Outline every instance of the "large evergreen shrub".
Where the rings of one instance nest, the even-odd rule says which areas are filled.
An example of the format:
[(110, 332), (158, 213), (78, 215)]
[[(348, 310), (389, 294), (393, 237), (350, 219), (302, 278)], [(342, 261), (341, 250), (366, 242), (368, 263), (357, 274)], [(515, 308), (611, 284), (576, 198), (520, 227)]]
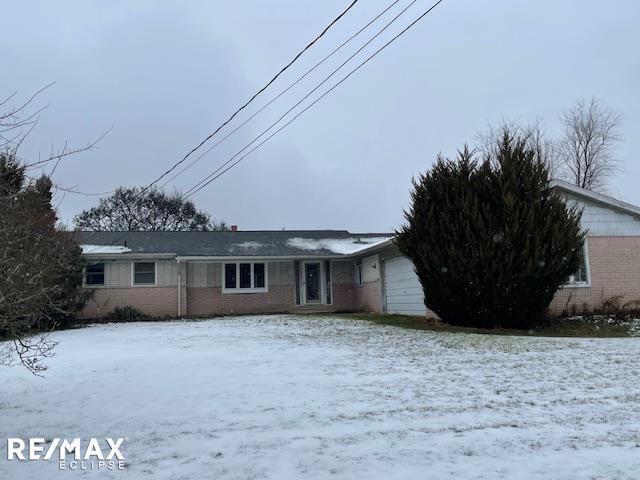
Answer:
[(406, 223), (398, 233), (397, 243), (400, 250), (413, 261), (424, 290), (426, 306), (449, 324), (482, 327), (530, 328), (540, 322), (555, 292), (578, 268), (584, 239), (580, 226), (581, 212), (565, 203), (551, 188), (548, 169), (534, 150), (528, 148), (526, 140), (505, 130), (496, 147), (478, 159), (465, 147), (454, 161), (439, 157), (435, 165), (413, 183), (411, 208), (405, 213)]

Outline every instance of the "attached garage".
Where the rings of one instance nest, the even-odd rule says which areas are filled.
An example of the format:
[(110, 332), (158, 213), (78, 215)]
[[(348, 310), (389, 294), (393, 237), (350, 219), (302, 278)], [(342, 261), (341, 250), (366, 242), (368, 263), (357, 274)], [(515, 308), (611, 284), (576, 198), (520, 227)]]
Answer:
[(387, 313), (422, 316), (426, 315), (426, 309), (424, 302), (423, 290), (419, 280), (414, 271), (413, 263), (406, 257), (402, 256), (398, 256), (385, 260), (384, 265), (384, 289)]

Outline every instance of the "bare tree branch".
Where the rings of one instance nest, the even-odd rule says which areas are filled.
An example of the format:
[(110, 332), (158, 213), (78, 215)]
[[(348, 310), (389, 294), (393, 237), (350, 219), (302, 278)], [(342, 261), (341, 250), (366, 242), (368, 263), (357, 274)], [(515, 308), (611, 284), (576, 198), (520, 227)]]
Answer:
[(622, 114), (618, 112), (602, 107), (597, 98), (593, 98), (588, 102), (581, 100), (577, 101), (574, 107), (564, 112), (561, 117), (564, 128), (558, 151), (565, 179), (580, 187), (595, 191), (605, 190), (607, 182), (620, 168), (619, 162), (615, 157), (615, 148), (620, 139), (620, 128), (622, 121)]

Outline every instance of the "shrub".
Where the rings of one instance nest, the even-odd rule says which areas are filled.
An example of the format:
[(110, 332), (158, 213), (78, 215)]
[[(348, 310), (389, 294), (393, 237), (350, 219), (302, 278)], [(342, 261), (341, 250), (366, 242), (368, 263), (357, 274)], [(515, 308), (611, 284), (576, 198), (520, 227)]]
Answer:
[(412, 260), (424, 290), (426, 306), (450, 324), (480, 327), (530, 328), (540, 323), (555, 292), (578, 268), (584, 239), (580, 226), (581, 213), (574, 207), (569, 207), (551, 188), (548, 169), (536, 151), (527, 147), (527, 138), (512, 135), (506, 128), (496, 145), (478, 161), (475, 154), (465, 147), (454, 161), (440, 156), (432, 169), (413, 181), (410, 210), (405, 213), (406, 223), (398, 233), (397, 244), (400, 250)]
[(112, 316), (116, 321), (125, 322), (131, 322), (143, 320), (144, 316), (141, 311), (136, 308), (132, 306), (127, 306), (120, 307), (115, 307)]

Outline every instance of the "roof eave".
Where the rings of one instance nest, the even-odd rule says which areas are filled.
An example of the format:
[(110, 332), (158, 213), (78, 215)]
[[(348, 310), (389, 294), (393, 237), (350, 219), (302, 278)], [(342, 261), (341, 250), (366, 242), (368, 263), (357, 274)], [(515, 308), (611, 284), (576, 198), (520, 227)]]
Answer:
[(553, 180), (551, 183), (552, 188), (572, 194), (615, 209), (624, 213), (630, 214), (637, 217), (640, 217), (640, 207), (618, 200), (612, 197), (588, 190), (561, 180)]
[(145, 259), (160, 258), (158, 259), (171, 258), (175, 258), (177, 254), (173, 253), (157, 253), (135, 252), (127, 252), (125, 253), (83, 253), (82, 256), (91, 259), (119, 260), (126, 259), (132, 260), (140, 258)]
[(335, 254), (322, 254), (320, 255), (309, 254), (305, 255), (250, 255), (240, 256), (234, 255), (224, 256), (206, 256), (190, 255), (176, 256), (176, 260), (179, 262), (195, 261), (206, 262), (232, 262), (236, 261), (273, 260), (308, 260), (317, 259), (322, 260), (343, 259), (348, 256)]
[(391, 237), (383, 242), (373, 245), (353, 253), (349, 254), (348, 257), (351, 258), (360, 256), (364, 254), (373, 253), (388, 247), (394, 245), (395, 236)]

